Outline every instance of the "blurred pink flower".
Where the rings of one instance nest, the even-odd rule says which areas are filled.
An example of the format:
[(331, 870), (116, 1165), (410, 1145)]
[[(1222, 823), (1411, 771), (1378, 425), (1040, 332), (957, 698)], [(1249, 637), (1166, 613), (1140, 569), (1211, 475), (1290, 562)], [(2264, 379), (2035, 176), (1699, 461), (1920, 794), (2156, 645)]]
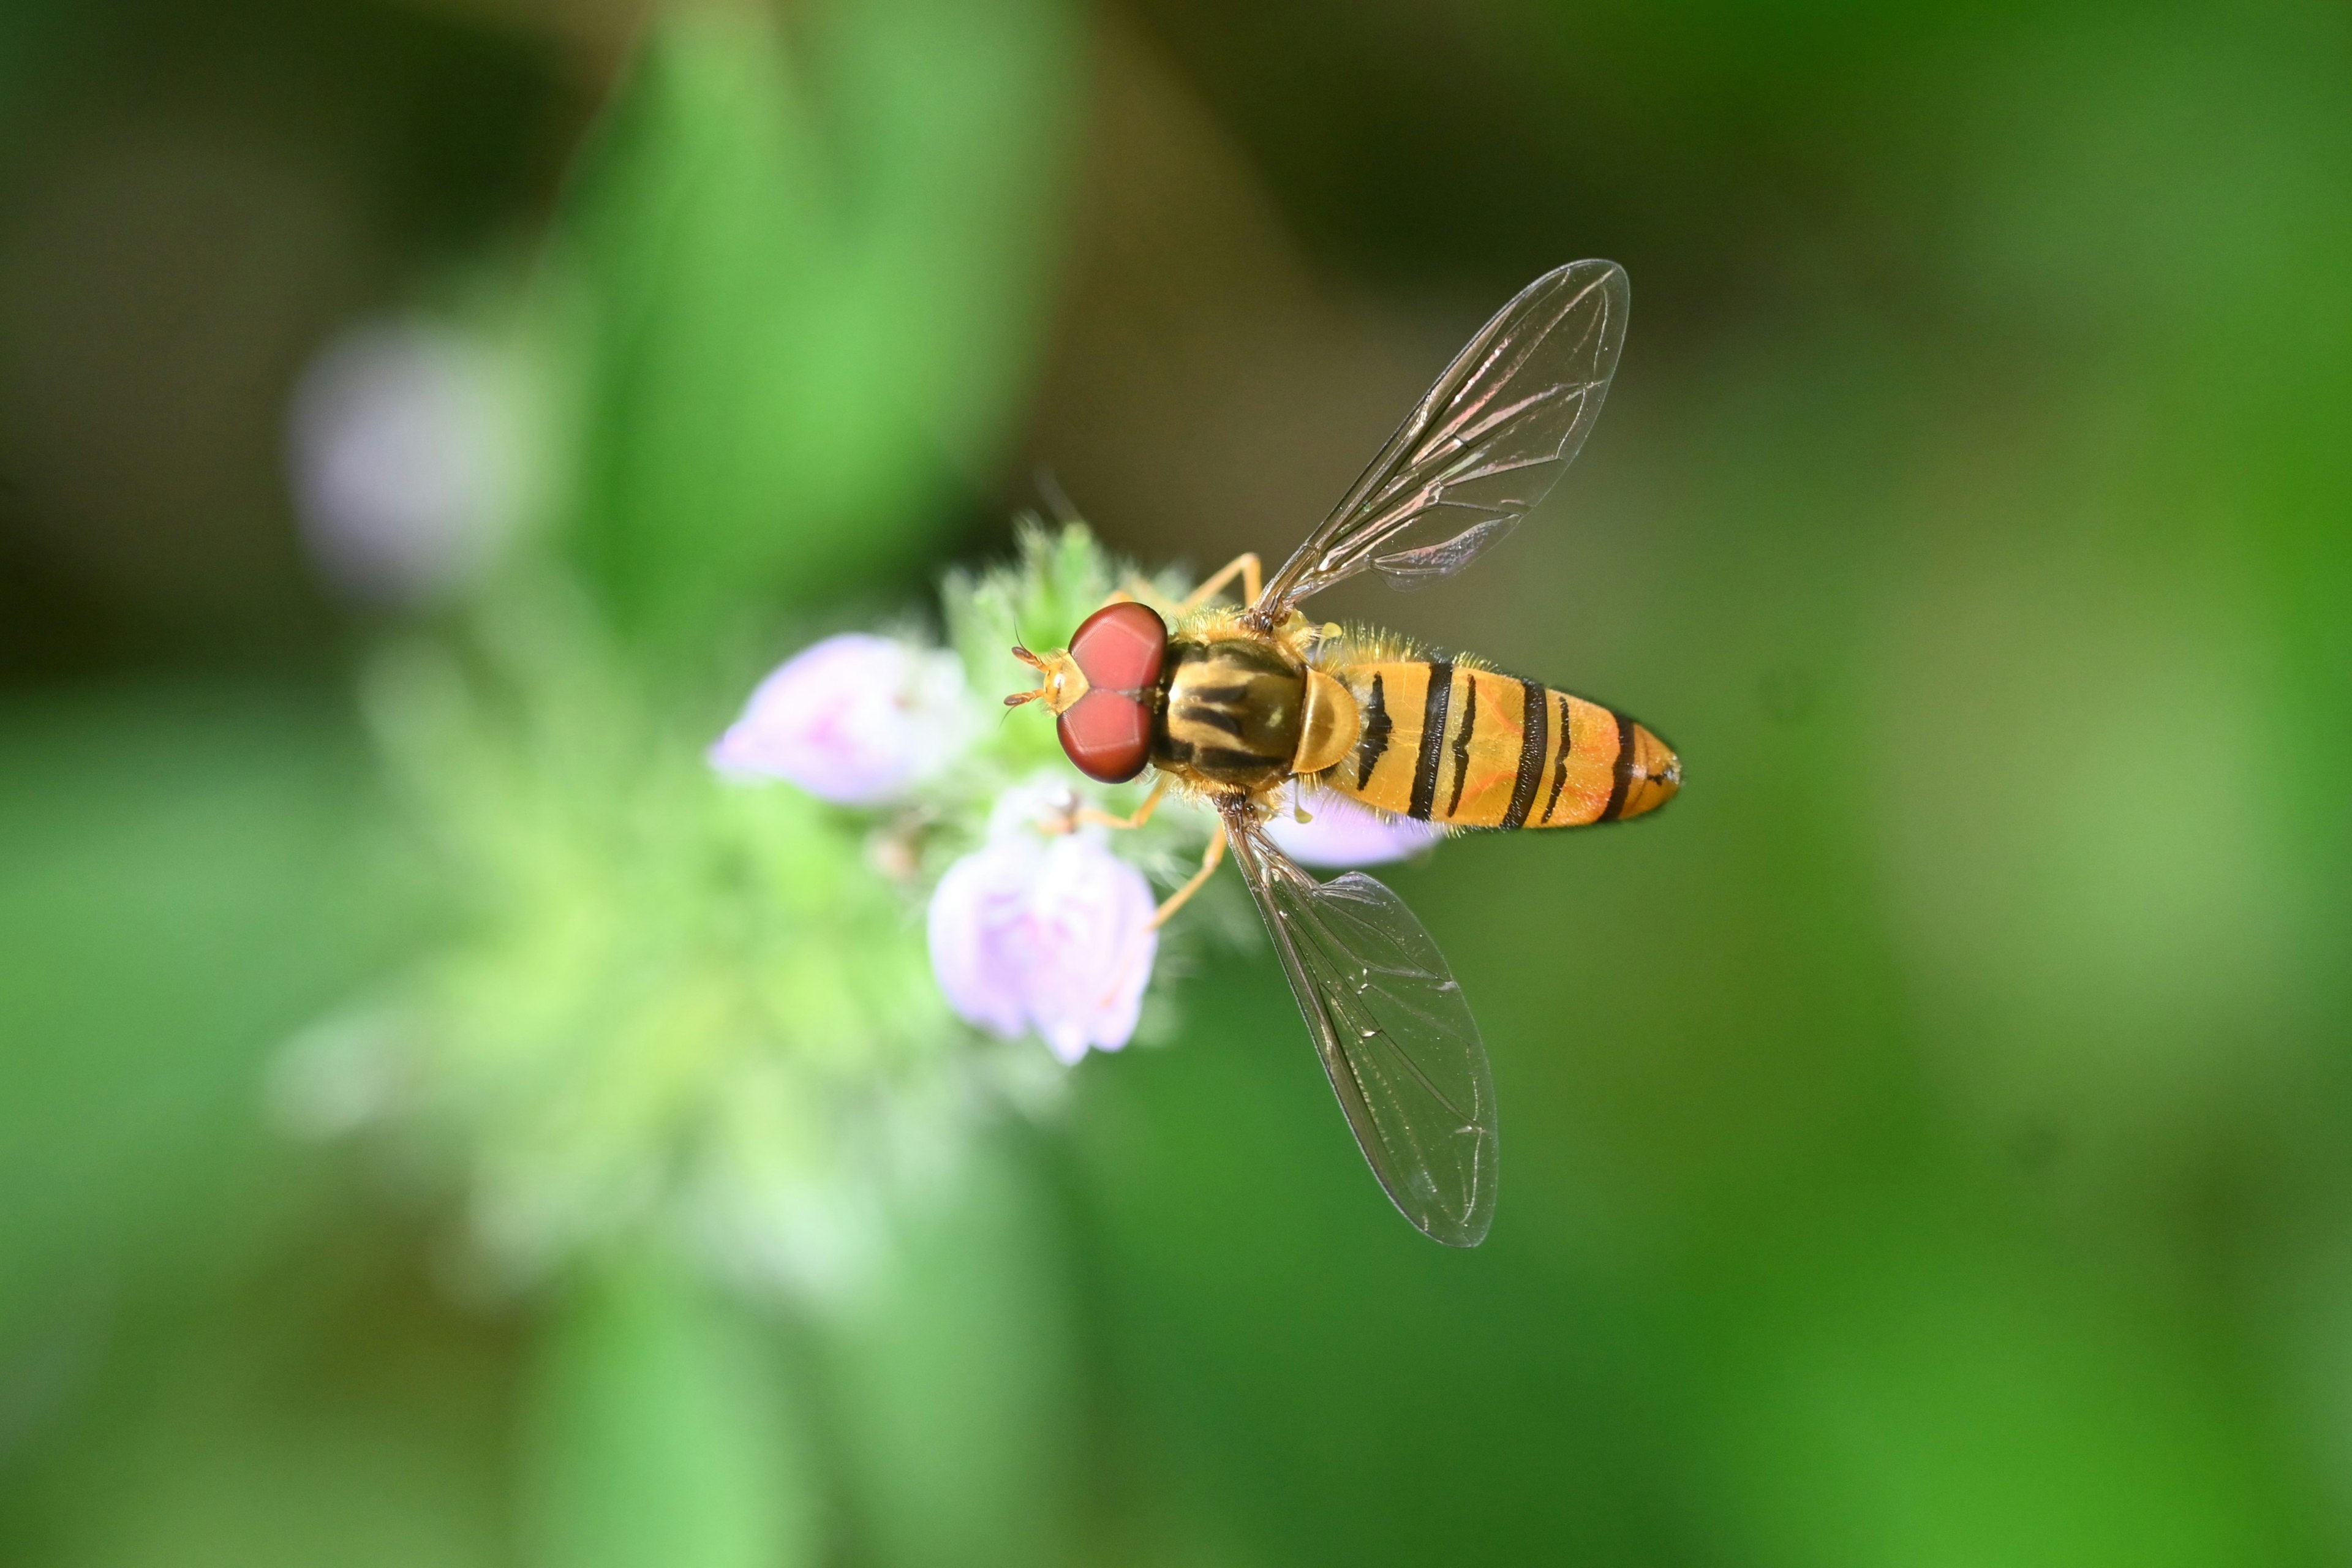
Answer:
[(961, 666), (953, 655), (877, 636), (845, 634), (823, 640), (787, 661), (761, 682), (740, 718), (709, 750), (709, 761), (724, 773), (782, 778), (824, 799), (845, 805), (868, 805), (888, 802), (950, 759), (971, 727)]
[(1299, 801), (1295, 786), (1286, 791), (1276, 813), (1267, 824), (1267, 834), (1280, 849), (1302, 864), (1328, 868), (1354, 868), (1394, 862), (1420, 852), (1444, 837), (1443, 827), (1410, 818), (1387, 816), (1330, 790), (1307, 791), (1303, 800), (1311, 820), (1299, 824), (1293, 810)]
[(315, 564), (340, 591), (373, 602), (411, 605), (443, 599), (481, 574), (530, 505), (536, 475), (522, 389), (493, 345), (453, 329), (417, 321), (388, 321), (361, 326), (336, 338), (305, 370), (293, 398), (289, 436), (289, 476), (305, 542)]
[(950, 867), (933, 895), (929, 912), (929, 950), (937, 981), (954, 1010), (971, 1022), (1009, 1039), (1034, 1028), (1065, 1064), (1074, 1064), (1091, 1047), (1112, 1051), (1125, 1045), (1134, 1032), (1157, 949), (1153, 894), (1142, 875), (1091, 837), (1072, 832), (1044, 840), (1031, 828), (1013, 829)]

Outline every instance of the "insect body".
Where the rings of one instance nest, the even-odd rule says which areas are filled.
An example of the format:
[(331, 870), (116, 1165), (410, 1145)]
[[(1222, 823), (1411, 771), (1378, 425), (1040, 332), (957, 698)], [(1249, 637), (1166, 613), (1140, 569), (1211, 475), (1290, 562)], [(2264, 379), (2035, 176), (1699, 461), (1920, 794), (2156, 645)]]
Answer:
[(1187, 775), (1234, 789), (1261, 793), (1290, 777), (1317, 774), (1343, 758), (1360, 740), (1361, 712), (1345, 683), (1303, 656), (1291, 641), (1278, 636), (1236, 635), (1236, 627), (1213, 620), (1171, 645), (1172, 665), (1162, 723), (1151, 755), (1154, 765), (1180, 779)]
[(1641, 815), (1666, 802), (1679, 788), (1679, 767), (1674, 753), (1643, 725), (1600, 704), (1465, 660), (1415, 657), (1357, 658), (1352, 647), (1330, 656), (1362, 718), (1356, 744), (1320, 783), (1389, 814), (1463, 827), (1510, 829), (1581, 826)]
[[(1016, 647), (1042, 680), (1007, 702), (1039, 700), (1057, 717), (1064, 751), (1089, 777), (1118, 783), (1154, 769), (1160, 780), (1141, 810), (1114, 826), (1139, 825), (1170, 788), (1213, 805), (1220, 820), (1199, 873), (1160, 909), (1164, 921), (1208, 879), (1230, 847), (1266, 925), (1343, 1110), (1376, 1175), (1405, 1217), (1440, 1242), (1475, 1247), (1487, 1232), (1496, 1194), (1496, 1122), (1490, 1070), (1475, 1021), (1434, 942), (1392, 891), (1360, 872), (1319, 883), (1276, 848), (1264, 828), (1292, 781), (1349, 796), (1380, 812), (1467, 829), (1549, 828), (1622, 819), (1656, 809), (1680, 789), (1680, 762), (1651, 731), (1612, 710), (1463, 658), (1442, 658), (1387, 634), (1311, 623), (1297, 607), (1310, 594), (1370, 568), (1405, 587), (1458, 571), (1531, 508), (1576, 454), (1598, 413), (1622, 347), (1629, 299), (1624, 275), (1612, 262), (1581, 261), (1555, 270), (1521, 291), (1461, 353), (1334, 511), (1266, 584), (1247, 554), (1166, 611), (1125, 594), (1087, 618), (1066, 649), (1043, 658)], [(1210, 603), (1239, 576), (1243, 607)]]

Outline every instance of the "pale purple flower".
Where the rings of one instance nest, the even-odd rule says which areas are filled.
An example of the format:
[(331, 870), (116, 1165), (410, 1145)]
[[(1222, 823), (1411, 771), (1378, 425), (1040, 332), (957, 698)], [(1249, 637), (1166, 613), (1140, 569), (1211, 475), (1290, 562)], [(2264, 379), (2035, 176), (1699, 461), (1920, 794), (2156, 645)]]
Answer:
[(933, 895), (929, 912), (929, 949), (936, 978), (951, 1006), (965, 1019), (1008, 1039), (1034, 1029), (1065, 1064), (1075, 1064), (1089, 1047), (1116, 1051), (1132, 1037), (1156, 952), (1155, 900), (1143, 876), (1089, 834), (1066, 833), (1046, 839), (1026, 827), (1008, 832), (950, 867)]
[(1275, 815), (1267, 824), (1267, 833), (1279, 848), (1302, 864), (1328, 868), (1358, 868), (1402, 860), (1424, 849), (1444, 836), (1443, 828), (1429, 823), (1381, 814), (1332, 790), (1314, 790), (1303, 795), (1311, 821), (1297, 822), (1295, 808), (1300, 798), (1293, 788), (1286, 790)]
[(770, 674), (754, 691), (740, 717), (709, 751), (713, 765), (730, 774), (782, 778), (824, 799), (845, 805), (871, 805), (893, 800), (952, 758), (971, 725), (961, 665), (952, 654), (866, 634), (843, 634), (813, 645)]
[(289, 478), (308, 550), (320, 572), (343, 592), (372, 601), (410, 604), (442, 598), (484, 569), (529, 507), (533, 468), (527, 410), (513, 370), (489, 344), (450, 328), (415, 321), (390, 321), (360, 326), (333, 340), (305, 370), (293, 398), (289, 436)]

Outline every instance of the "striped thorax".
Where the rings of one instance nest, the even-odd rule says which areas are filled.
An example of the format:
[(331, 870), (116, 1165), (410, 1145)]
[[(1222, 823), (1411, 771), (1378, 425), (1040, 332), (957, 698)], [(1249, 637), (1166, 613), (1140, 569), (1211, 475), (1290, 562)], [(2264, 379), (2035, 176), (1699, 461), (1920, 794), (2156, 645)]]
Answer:
[(1291, 773), (1304, 728), (1308, 673), (1305, 662), (1279, 640), (1234, 636), (1198, 641), (1179, 639), (1169, 646), (1165, 706), (1151, 760), (1162, 768), (1228, 789), (1255, 793), (1273, 788)]

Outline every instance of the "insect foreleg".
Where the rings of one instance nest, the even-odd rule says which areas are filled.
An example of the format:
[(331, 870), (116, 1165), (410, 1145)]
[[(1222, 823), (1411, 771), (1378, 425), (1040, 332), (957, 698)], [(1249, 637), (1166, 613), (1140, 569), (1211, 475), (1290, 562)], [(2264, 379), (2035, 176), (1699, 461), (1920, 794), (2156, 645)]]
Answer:
[(1225, 824), (1220, 818), (1213, 832), (1200, 870), (1160, 906), (1150, 925), (1155, 929), (1162, 924), (1196, 893), (1216, 869), (1224, 854), (1228, 837)]

